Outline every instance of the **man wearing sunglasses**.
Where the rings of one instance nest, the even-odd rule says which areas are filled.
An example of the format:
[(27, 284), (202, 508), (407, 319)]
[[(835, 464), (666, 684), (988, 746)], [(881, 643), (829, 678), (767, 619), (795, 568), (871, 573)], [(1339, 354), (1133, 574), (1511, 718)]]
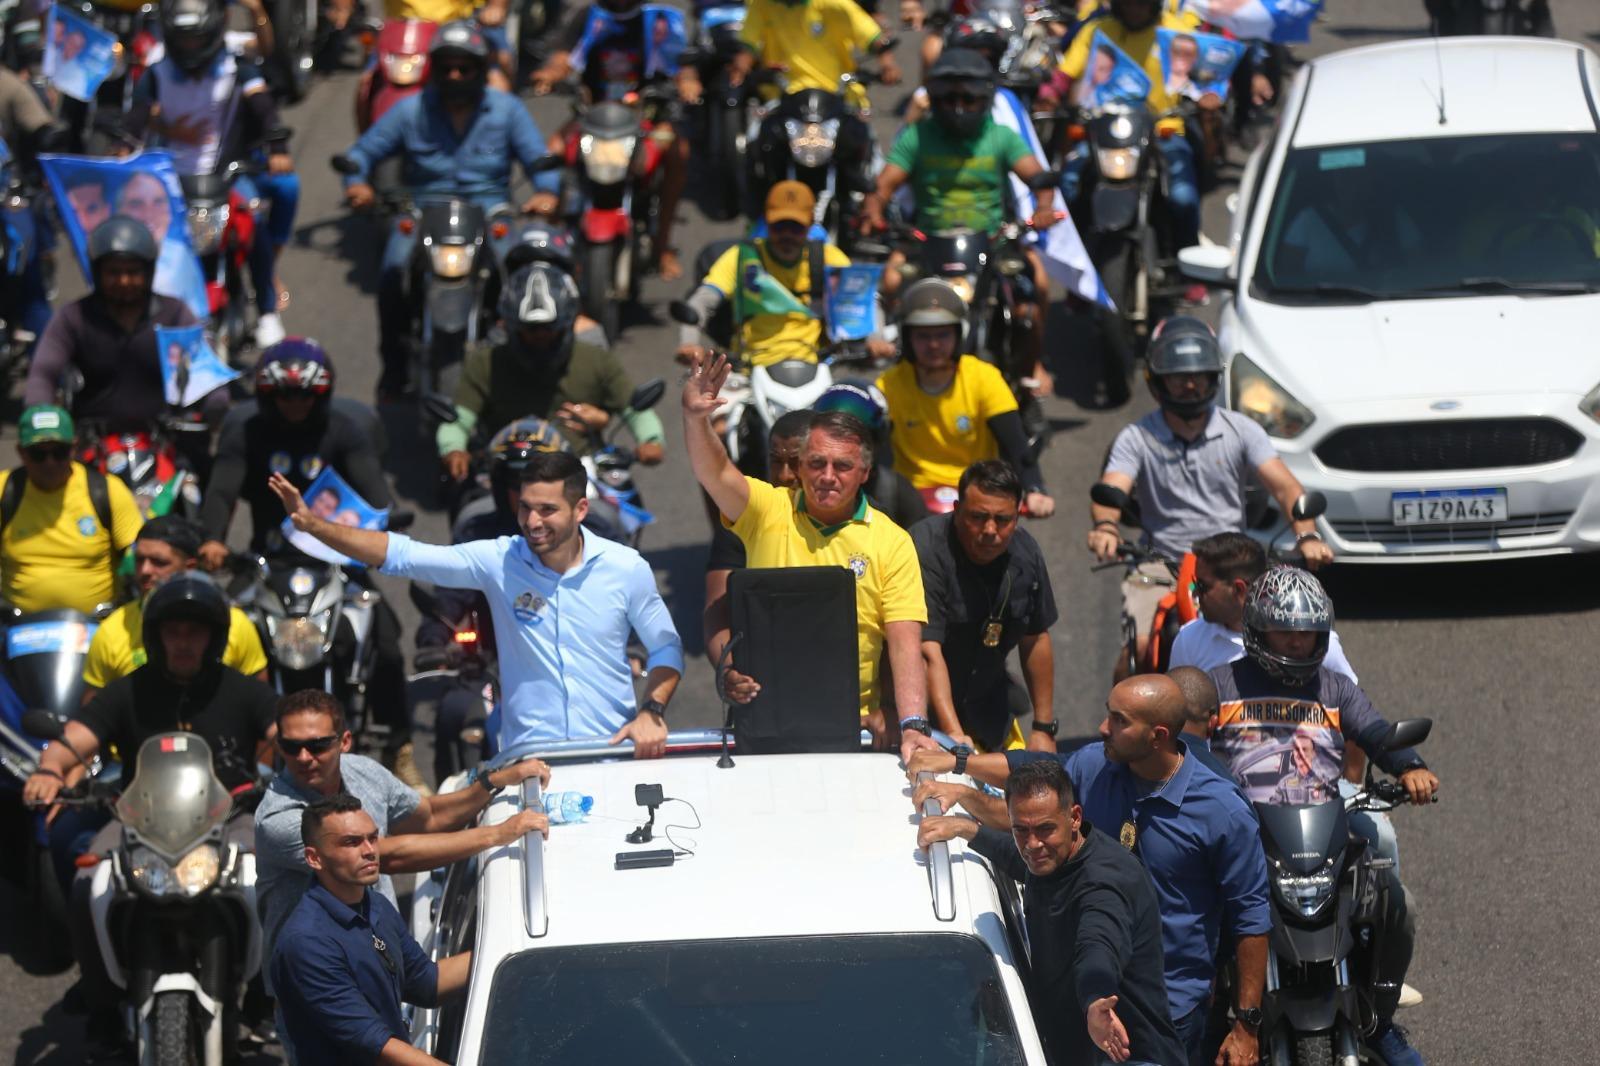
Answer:
[(134, 543), (143, 520), (132, 493), (120, 479), (107, 477), (71, 459), (75, 433), (72, 417), (61, 406), (37, 405), (25, 409), (19, 422), (20, 467), (0, 474), (0, 599), (26, 613), (66, 607), (90, 615), (115, 599), (114, 569), (126, 549)]

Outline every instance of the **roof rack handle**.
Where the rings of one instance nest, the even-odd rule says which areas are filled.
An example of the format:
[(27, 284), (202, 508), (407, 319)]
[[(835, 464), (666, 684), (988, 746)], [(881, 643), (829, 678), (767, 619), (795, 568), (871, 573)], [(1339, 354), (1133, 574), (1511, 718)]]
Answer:
[[(948, 842), (940, 841), (928, 847), (928, 868), (932, 901), (936, 918), (941, 921), (953, 921), (955, 917), (955, 897), (953, 867)], [(935, 817), (944, 814), (938, 800), (931, 797), (923, 802), (920, 814), (925, 817)], [(937, 776), (924, 770), (917, 775), (918, 783), (935, 780)]]
[[(530, 938), (539, 938), (546, 935), (548, 928), (548, 902), (545, 892), (545, 838), (539, 832), (529, 832), (521, 838), (525, 925)], [(521, 784), (521, 810), (543, 810), (542, 789), (538, 776), (526, 778)]]

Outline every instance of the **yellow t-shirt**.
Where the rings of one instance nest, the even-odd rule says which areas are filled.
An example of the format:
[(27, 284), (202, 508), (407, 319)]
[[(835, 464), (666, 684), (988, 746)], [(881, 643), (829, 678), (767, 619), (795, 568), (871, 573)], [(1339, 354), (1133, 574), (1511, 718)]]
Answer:
[[(808, 314), (796, 312), (761, 312), (756, 310), (758, 297), (753, 291), (741, 291), (740, 247), (735, 245), (718, 258), (705, 276), (704, 283), (716, 289), (732, 304), (736, 322), (741, 320), (741, 354), (752, 365), (770, 365), (788, 358), (816, 362), (822, 323)], [(757, 265), (787, 290), (800, 304), (810, 307), (813, 281), (810, 277), (809, 248), (803, 251), (795, 263), (785, 266), (769, 255), (764, 240), (757, 239), (753, 242), (758, 256), (746, 255), (745, 269), (753, 271)], [(843, 267), (851, 265), (850, 259), (834, 245), (824, 244), (823, 254), (824, 266)]]
[(938, 394), (929, 394), (917, 382), (913, 365), (904, 360), (883, 373), (876, 383), (887, 401), (895, 469), (919, 488), (955, 486), (968, 466), (979, 461), (999, 457), (998, 444), (987, 422), (993, 417), (1019, 409), (1015, 398), (999, 369), (970, 354), (959, 358), (954, 380)]
[(757, 51), (763, 66), (786, 65), (788, 91), (815, 88), (837, 93), (841, 76), (857, 70), (857, 60), (882, 32), (878, 24), (853, 0), (816, 0), (790, 5), (774, 0), (749, 0), (740, 39)]
[(748, 567), (761, 568), (830, 565), (846, 566), (856, 575), (859, 684), (863, 717), (879, 707), (878, 677), (887, 623), (902, 621), (926, 623), (927, 615), (919, 561), (909, 535), (885, 515), (863, 502), (853, 519), (825, 534), (801, 509), (798, 489), (794, 494), (749, 477), (750, 501), (737, 521), (725, 524), (746, 544)]
[[(1109, 41), (1136, 62), (1140, 62), (1151, 83), (1151, 88), (1146, 100), (1151, 113), (1160, 114), (1173, 108), (1177, 102), (1167, 90), (1159, 50), (1156, 46), (1156, 31), (1158, 27), (1176, 30), (1196, 30), (1201, 22), (1192, 12), (1174, 13), (1167, 9), (1156, 23), (1141, 31), (1131, 31), (1115, 18), (1108, 16), (1093, 19), (1081, 27), (1061, 59), (1059, 69), (1076, 82), (1083, 77), (1088, 64), (1093, 37), (1097, 29)], [(1180, 134), (1184, 128), (1183, 120), (1169, 117), (1156, 123), (1158, 130), (1170, 129)]]
[[(118, 608), (101, 623), (90, 644), (84, 666), (83, 679), (91, 687), (104, 688), (113, 681), (129, 674), (147, 661), (143, 640), (143, 601), (135, 601)], [(222, 663), (252, 678), (267, 667), (267, 659), (256, 628), (242, 610), (234, 606), (230, 611), (230, 626)]]
[[(31, 484), (26, 487), (16, 513), (0, 537), (0, 596), (23, 612), (69, 608), (91, 615), (100, 604), (113, 602), (115, 596), (111, 551), (113, 543), (119, 556), (134, 542), (144, 519), (127, 485), (117, 477), (106, 477), (113, 529), (109, 533), (101, 528), (88, 493), (86, 468), (75, 461), (67, 485), (50, 494)], [(12, 474), (10, 470), (0, 473), (0, 494)]]
[(439, 24), (470, 18), (479, 6), (471, 0), (384, 0), (383, 8), (386, 19), (418, 19)]

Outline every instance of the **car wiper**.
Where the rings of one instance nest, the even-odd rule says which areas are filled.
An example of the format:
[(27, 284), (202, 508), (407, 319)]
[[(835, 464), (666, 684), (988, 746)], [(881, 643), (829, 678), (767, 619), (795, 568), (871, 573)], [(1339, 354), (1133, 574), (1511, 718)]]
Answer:
[(1506, 293), (1562, 295), (1593, 293), (1597, 291), (1596, 283), (1573, 281), (1516, 281), (1500, 277), (1483, 276), (1464, 278), (1453, 284), (1430, 287), (1427, 291), (1437, 292), (1452, 291), (1468, 291), (1484, 293)]

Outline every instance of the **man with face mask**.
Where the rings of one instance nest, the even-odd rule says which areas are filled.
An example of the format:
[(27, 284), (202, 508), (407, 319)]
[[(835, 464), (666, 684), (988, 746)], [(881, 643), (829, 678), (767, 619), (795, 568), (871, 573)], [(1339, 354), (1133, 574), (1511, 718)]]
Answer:
[(553, 421), (574, 453), (584, 456), (594, 449), (594, 435), (605, 429), (614, 417), (623, 417), (636, 442), (639, 461), (652, 465), (662, 461), (664, 436), (660, 420), (653, 411), (627, 411), (634, 387), (614, 351), (576, 339), (574, 332), (580, 297), (572, 277), (550, 263), (536, 262), (521, 268), (502, 288), (499, 310), (509, 338), (502, 344), (483, 344), (466, 355), (455, 395), (456, 422), (441, 423), (435, 436), (446, 473), (458, 483), (467, 477), (470, 467), (469, 443), (476, 431), (493, 432), (520, 417), (533, 417)]
[[(339, 552), (387, 574), (485, 593), (499, 644), (503, 697), (501, 750), (524, 741), (607, 737), (613, 743), (632, 740), (636, 758), (657, 757), (665, 751), (667, 704), (681, 679), (684, 663), (682, 644), (655, 584), (653, 570), (638, 552), (585, 530), (587, 475), (577, 456), (557, 450), (531, 457), (521, 473), (517, 504), (521, 535), (450, 546), (427, 545), (399, 534), (341, 526), (315, 516), (291, 481), (275, 473), (269, 483), (296, 527)], [(647, 655), (643, 685), (648, 698), (639, 706), (627, 650), (630, 631), (637, 633)]]
[[(543, 135), (519, 99), (487, 85), (491, 47), (473, 22), (452, 22), (439, 29), (430, 45), (428, 82), (422, 91), (400, 102), (375, 123), (345, 154), (356, 170), (345, 178), (346, 201), (357, 210), (372, 206), (377, 196), (368, 179), (373, 165), (395, 154), (403, 156), (402, 182), (415, 198), (461, 196), (488, 208), (510, 200), (511, 161), (515, 159), (526, 171), (547, 154)], [(402, 232), (398, 226), (391, 230), (382, 263), (378, 301), (381, 355), (384, 369), (379, 385), (380, 400), (397, 398), (409, 388), (408, 335), (415, 311), (406, 294), (406, 276), (415, 241), (415, 232)], [(557, 207), (558, 176), (550, 172), (532, 175), (536, 191), (521, 207), (525, 212), (551, 215)]]

